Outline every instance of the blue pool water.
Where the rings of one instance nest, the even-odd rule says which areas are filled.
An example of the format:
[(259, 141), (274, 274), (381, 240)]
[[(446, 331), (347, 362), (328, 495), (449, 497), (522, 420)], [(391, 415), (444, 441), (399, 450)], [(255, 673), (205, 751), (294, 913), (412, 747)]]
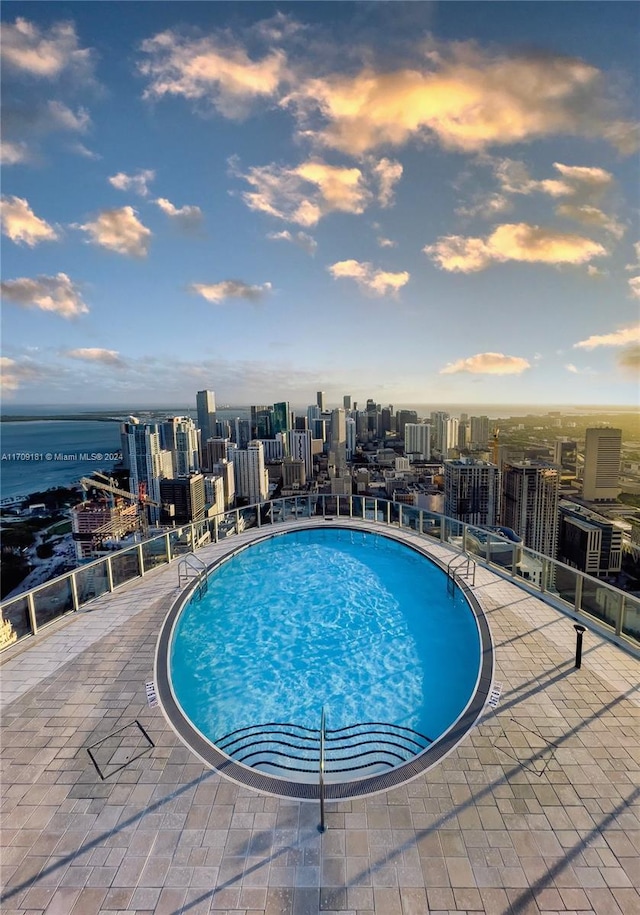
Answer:
[(283, 534), (258, 543), (227, 561), (210, 575), (208, 592), (200, 599), (192, 599), (182, 611), (175, 626), (170, 651), (170, 677), (176, 699), (195, 727), (213, 743), (237, 729), (267, 722), (289, 722), (318, 729), (322, 706), (326, 712), (328, 728), (337, 729), (368, 720), (406, 726), (435, 740), (455, 721), (467, 704), (475, 688), (480, 664), (480, 640), (473, 612), (460, 592), (448, 593), (446, 576), (438, 567), (408, 547), (384, 537), (350, 530), (326, 529)]

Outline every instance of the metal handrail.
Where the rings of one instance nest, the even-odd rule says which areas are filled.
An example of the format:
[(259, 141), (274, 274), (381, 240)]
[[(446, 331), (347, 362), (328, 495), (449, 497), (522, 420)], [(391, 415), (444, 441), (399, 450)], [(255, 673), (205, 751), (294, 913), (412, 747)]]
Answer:
[[(181, 557), (178, 566), (178, 587), (180, 587), (189, 580), (189, 576), (188, 572), (189, 568), (195, 571), (197, 580), (197, 594), (200, 599), (208, 589), (207, 568), (206, 564), (192, 552)], [(184, 581), (181, 575), (184, 571)], [(200, 565), (193, 565), (195, 561)]]
[(321, 833), (325, 831), (325, 791), (324, 778), (325, 756), (325, 711), (323, 706), (321, 716), (320, 736), (319, 781), (320, 809), (320, 819), (319, 830)]

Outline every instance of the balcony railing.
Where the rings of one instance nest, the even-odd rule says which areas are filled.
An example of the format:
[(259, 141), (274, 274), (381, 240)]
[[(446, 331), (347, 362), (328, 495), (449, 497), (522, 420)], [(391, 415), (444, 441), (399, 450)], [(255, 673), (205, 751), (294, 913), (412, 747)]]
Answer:
[(494, 533), (434, 512), (370, 497), (347, 495), (307, 495), (280, 499), (227, 511), (202, 521), (177, 527), (91, 562), (4, 602), (0, 607), (0, 649), (33, 635), (62, 616), (79, 610), (106, 592), (112, 592), (122, 585), (207, 544), (232, 537), (247, 529), (278, 525), (311, 517), (360, 519), (411, 532), (428, 541), (438, 541), (513, 580), (559, 609), (594, 625), (619, 644), (635, 652), (640, 651), (640, 601), (631, 595), (547, 556), (505, 539)]

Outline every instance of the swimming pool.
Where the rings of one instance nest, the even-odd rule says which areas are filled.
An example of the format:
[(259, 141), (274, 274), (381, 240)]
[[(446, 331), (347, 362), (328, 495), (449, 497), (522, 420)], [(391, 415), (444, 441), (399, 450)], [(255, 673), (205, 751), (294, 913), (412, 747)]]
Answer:
[[(443, 737), (454, 730), (487, 680), (486, 643), (478, 617), (459, 587), (449, 588), (445, 572), (421, 553), (394, 538), (345, 527), (324, 527), (272, 535), (224, 560), (209, 574), (207, 594), (179, 601), (169, 615), (159, 642), (164, 648), (158, 674), (166, 663), (166, 689), (159, 689), (162, 704), (182, 738), (215, 766), (247, 768), (279, 782), (309, 783), (317, 780), (320, 717), (326, 715), (327, 779), (338, 784), (371, 779), (413, 766), (418, 757), (433, 756), (437, 747), (451, 749)], [(223, 754), (213, 760), (206, 748)]]

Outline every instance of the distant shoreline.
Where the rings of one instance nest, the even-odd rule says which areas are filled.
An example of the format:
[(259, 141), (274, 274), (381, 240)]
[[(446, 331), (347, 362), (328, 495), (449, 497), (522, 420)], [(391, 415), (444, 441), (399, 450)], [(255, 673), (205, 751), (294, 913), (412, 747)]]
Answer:
[(0, 415), (0, 422), (31, 422), (54, 421), (83, 421), (106, 422), (122, 422), (122, 419), (114, 417), (112, 413), (86, 413), (84, 414), (64, 414), (42, 415), (38, 414), (30, 415), (26, 414), (10, 415)]

